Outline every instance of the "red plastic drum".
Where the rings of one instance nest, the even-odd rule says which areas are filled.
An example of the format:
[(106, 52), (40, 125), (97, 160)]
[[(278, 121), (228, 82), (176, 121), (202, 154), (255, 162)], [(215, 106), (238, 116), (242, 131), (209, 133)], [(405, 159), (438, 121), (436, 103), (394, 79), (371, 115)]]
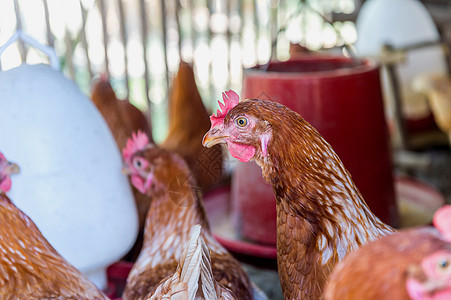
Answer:
[[(243, 82), (242, 98), (260, 98), (280, 102), (300, 114), (317, 129), (332, 146), (350, 172), (356, 184), (372, 211), (385, 222), (395, 226), (399, 223), (395, 199), (393, 174), (388, 132), (384, 112), (379, 73), (379, 66), (369, 60), (363, 60), (356, 64), (349, 59), (343, 57), (317, 56), (307, 56), (284, 62), (275, 62), (245, 70)], [(239, 221), (239, 231), (243, 237), (259, 243), (276, 243), (276, 219), (275, 200), (271, 186), (264, 182), (260, 168), (253, 162), (247, 164), (239, 163), (235, 169), (232, 184), (233, 213)]]

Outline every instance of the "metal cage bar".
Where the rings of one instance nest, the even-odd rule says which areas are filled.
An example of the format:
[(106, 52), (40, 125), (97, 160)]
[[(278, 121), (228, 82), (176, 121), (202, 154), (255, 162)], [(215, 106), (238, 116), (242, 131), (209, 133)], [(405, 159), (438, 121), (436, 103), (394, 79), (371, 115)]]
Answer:
[(128, 63), (127, 48), (128, 39), (127, 34), (127, 29), (126, 25), (125, 12), (122, 0), (117, 0), (118, 9), (119, 11), (120, 31), (121, 41), (123, 45), (124, 53), (123, 57), (124, 61), (124, 67), (125, 65), (124, 73), (126, 92), (127, 99), (129, 99), (130, 90), (129, 86), (130, 82), (129, 77)]
[(140, 15), (141, 25), (141, 35), (142, 47), (144, 63), (144, 72), (145, 86), (146, 90), (145, 93), (148, 107), (151, 108), (151, 103), (149, 95), (150, 88), (149, 79), (149, 70), (147, 61), (147, 52), (148, 24), (146, 11), (147, 7), (145, 1), (146, 0), (139, 0)]

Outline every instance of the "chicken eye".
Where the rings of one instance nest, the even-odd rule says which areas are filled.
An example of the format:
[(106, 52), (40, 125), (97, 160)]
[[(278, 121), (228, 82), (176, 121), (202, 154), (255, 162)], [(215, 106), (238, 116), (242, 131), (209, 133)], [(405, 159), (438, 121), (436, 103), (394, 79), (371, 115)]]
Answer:
[(247, 118), (243, 117), (238, 117), (240, 118), (237, 118), (235, 122), (236, 122), (236, 124), (240, 127), (245, 127), (248, 123), (248, 122)]
[(138, 158), (136, 158), (133, 162), (134, 167), (138, 169), (142, 168), (143, 167), (143, 163), (142, 159)]
[(450, 267), (450, 261), (446, 258), (441, 258), (437, 263), (437, 267), (438, 271), (443, 272), (448, 272)]

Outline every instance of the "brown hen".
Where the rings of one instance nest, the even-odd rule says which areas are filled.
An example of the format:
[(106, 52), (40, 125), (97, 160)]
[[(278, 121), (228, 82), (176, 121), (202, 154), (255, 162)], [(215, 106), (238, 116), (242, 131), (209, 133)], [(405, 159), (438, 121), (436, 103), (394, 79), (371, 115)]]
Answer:
[(382, 222), (370, 211), (348, 172), (332, 148), (311, 125), (298, 114), (285, 106), (274, 102), (255, 99), (250, 99), (240, 102), (237, 93), (230, 91), (223, 94), (224, 101), (216, 115), (211, 116), (211, 128), (204, 138), (203, 143), (207, 148), (222, 142), (226, 145), (232, 156), (244, 162), (254, 160), (261, 166), (264, 178), (271, 183), (276, 197), (277, 217), (277, 253), (280, 281), (285, 299), (320, 299), (327, 279), (333, 267), (349, 253), (368, 241), (393, 232), (392, 228)]
[(0, 299), (108, 299), (92, 282), (64, 259), (57, 252), (44, 237), (32, 220), (13, 204), (6, 194), (11, 186), (10, 174), (18, 172), (19, 169), (17, 165), (7, 162), (4, 156), (0, 152), (0, 273)]
[[(373, 300), (379, 299), (416, 300), (428, 300), (451, 299), (451, 244), (449, 239), (451, 232), (451, 206), (441, 208), (438, 213), (443, 220), (439, 220), (439, 224), (435, 224), (438, 230), (431, 227), (418, 228), (403, 230), (398, 233), (370, 242), (349, 255), (337, 265), (331, 275), (325, 291), (325, 300), (358, 300), (362, 299)], [(437, 213), (434, 222), (437, 222)]]
[(183, 157), (192, 171), (200, 187), (204, 190), (209, 188), (220, 180), (222, 175), (222, 162), (223, 164), (222, 150), (220, 146), (214, 147), (207, 149), (202, 146), (201, 141), (204, 134), (210, 127), (209, 116), (197, 88), (193, 70), (191, 66), (185, 62), (181, 62), (179, 68), (178, 73), (173, 82), (169, 102), (169, 130), (167, 138), (161, 145), (162, 148), (172, 151)]
[[(127, 100), (119, 100), (116, 95), (110, 83), (105, 76), (101, 76), (93, 85), (91, 93), (91, 99), (102, 115), (109, 127), (119, 149), (122, 149), (125, 145), (127, 140), (131, 133), (141, 129), (144, 132), (151, 138), (151, 128), (144, 114)], [(139, 223), (141, 229), (143, 228), (146, 215), (150, 204), (148, 197), (144, 196), (132, 187), (134, 198), (138, 209)]]
[(215, 280), (222, 286), (230, 290), (240, 299), (251, 299), (251, 292), (249, 279), (240, 265), (212, 236), (202, 203), (200, 190), (195, 187), (195, 179), (185, 161), (178, 155), (151, 144), (143, 132), (132, 136), (123, 152), (125, 164), (124, 171), (130, 174), (133, 185), (141, 192), (152, 198), (151, 205), (147, 217), (144, 232), (144, 242), (141, 252), (128, 277), (123, 299), (128, 300), (145, 299), (156, 292), (157, 287), (162, 280), (173, 275), (181, 258), (182, 254), (190, 239), (190, 231), (193, 226), (198, 224), (202, 225), (202, 235), (211, 256), (211, 266)]

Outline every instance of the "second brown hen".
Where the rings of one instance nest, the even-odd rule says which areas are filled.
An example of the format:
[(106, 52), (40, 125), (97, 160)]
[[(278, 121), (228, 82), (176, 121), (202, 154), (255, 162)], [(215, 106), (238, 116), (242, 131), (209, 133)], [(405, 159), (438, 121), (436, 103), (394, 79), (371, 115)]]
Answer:
[(325, 293), (325, 300), (358, 300), (362, 299), (371, 300), (381, 299), (414, 300), (438, 300), (451, 299), (451, 242), (449, 238), (451, 233), (451, 206), (448, 205), (440, 209), (434, 216), (434, 227), (421, 227), (402, 230), (398, 233), (380, 238), (365, 245), (350, 254), (335, 267), (329, 279)]
[(223, 160), (221, 147), (218, 146), (207, 149), (203, 147), (201, 142), (204, 134), (210, 127), (209, 115), (203, 103), (197, 88), (192, 67), (185, 62), (181, 62), (179, 68), (178, 73), (173, 82), (169, 104), (169, 129), (168, 136), (161, 145), (162, 148), (172, 151), (182, 156), (188, 164), (194, 175), (199, 186), (205, 190), (218, 182), (222, 174), (222, 164)]
[[(130, 175), (132, 184), (141, 192), (152, 198), (151, 205), (147, 217), (144, 232), (144, 244), (141, 252), (128, 277), (123, 300), (141, 300), (156, 293), (161, 281), (177, 273), (178, 265), (183, 265), (183, 253), (190, 240), (190, 232), (192, 227), (198, 224), (202, 226), (201, 233), (206, 246), (209, 250), (211, 258), (211, 266), (213, 275), (218, 284), (229, 290), (236, 295), (237, 299), (252, 299), (252, 289), (247, 275), (238, 262), (213, 238), (202, 202), (200, 190), (195, 187), (195, 181), (185, 161), (178, 155), (151, 144), (143, 133), (133, 134), (123, 152), (125, 164), (124, 171)], [(179, 281), (184, 275), (177, 278), (173, 277), (167, 288), (173, 285), (172, 279)], [(203, 259), (197, 263), (207, 262)]]

